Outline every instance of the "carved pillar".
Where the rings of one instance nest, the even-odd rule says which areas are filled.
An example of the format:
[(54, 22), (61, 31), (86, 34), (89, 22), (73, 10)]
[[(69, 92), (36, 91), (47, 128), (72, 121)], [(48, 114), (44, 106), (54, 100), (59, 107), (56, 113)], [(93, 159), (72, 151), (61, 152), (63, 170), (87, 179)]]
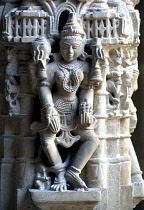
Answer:
[[(1, 1), (1, 5), (7, 4), (0, 7), (3, 20), (3, 29), (1, 33), (2, 41), (0, 55), (1, 66), (0, 77), (0, 97), (1, 101), (0, 106), (0, 139), (1, 175), (1, 197), (2, 209), (12, 208), (23, 209), (31, 208), (50, 209), (121, 209), (132, 209), (138, 202), (144, 198), (144, 183), (136, 155), (131, 140), (131, 134), (135, 129), (137, 120), (136, 109), (131, 99), (133, 92), (137, 90), (137, 80), (139, 73), (137, 61), (137, 48), (139, 44), (139, 28), (140, 24), (139, 13), (134, 7), (136, 2), (128, 0), (62, 1), (23, 0), (19, 6), (19, 1)], [(63, 27), (61, 20), (65, 22)]]

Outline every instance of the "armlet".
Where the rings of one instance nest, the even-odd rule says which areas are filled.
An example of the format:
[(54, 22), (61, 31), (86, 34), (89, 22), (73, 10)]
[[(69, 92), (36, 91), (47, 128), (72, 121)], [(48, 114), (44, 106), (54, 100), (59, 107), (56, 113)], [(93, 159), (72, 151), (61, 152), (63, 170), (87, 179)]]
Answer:
[(94, 89), (93, 85), (80, 85), (80, 89), (85, 89), (86, 90), (90, 89)]

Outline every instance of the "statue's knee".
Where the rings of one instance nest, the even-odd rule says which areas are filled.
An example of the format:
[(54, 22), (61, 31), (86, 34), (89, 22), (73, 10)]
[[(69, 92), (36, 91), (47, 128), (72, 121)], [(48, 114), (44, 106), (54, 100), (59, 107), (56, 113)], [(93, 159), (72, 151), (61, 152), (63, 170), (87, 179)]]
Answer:
[(45, 139), (47, 140), (43, 140), (42, 139), (41, 144), (44, 150), (45, 149), (51, 149), (52, 145), (53, 147), (54, 141), (53, 139)]
[(46, 149), (51, 148), (54, 143), (55, 137), (56, 135), (50, 132), (49, 133), (46, 129), (46, 131), (40, 133), (41, 145), (43, 149)]
[(100, 143), (100, 141), (96, 134), (92, 136), (92, 140), (91, 141), (95, 144), (96, 148)]
[(90, 142), (97, 147), (99, 145), (100, 141), (94, 131), (91, 131), (89, 132), (83, 136), (82, 142), (83, 141), (89, 141)]

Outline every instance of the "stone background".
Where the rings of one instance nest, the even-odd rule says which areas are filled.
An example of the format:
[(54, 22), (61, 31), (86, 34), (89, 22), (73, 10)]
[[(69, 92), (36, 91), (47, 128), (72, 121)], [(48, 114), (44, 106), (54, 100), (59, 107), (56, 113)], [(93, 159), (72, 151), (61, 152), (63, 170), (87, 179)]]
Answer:
[[(141, 168), (141, 169), (144, 173), (144, 0), (141, 0), (139, 4), (135, 7), (140, 11), (141, 21), (141, 34), (140, 38), (141, 42), (139, 48), (139, 69), (140, 73), (138, 82), (139, 90), (134, 93), (133, 98), (134, 103), (137, 109), (138, 122), (137, 127), (134, 133), (133, 132), (132, 140), (137, 156), (138, 157)], [(144, 201), (143, 201), (134, 209), (139, 210), (144, 210)], [(143, 177), (144, 179), (144, 175), (143, 173)]]

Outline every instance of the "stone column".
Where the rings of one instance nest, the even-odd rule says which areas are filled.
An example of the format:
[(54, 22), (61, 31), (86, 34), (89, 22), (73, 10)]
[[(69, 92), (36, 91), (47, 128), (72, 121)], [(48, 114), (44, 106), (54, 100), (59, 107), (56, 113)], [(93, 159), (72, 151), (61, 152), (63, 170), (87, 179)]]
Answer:
[[(19, 0), (0, 1), (0, 14), (4, 15), (4, 21), (3, 30), (0, 36), (2, 40), (2, 45), (0, 45), (0, 63), (1, 67), (0, 76), (0, 118), (1, 122), (0, 127), (0, 134), (1, 180), (0, 184), (1, 190), (1, 201), (2, 209), (10, 209), (17, 205), (17, 209), (27, 209), (30, 204), (32, 209), (60, 209), (64, 210), (73, 209), (105, 209), (109, 210), (114, 209), (132, 209), (140, 200), (144, 199), (144, 182), (142, 178), (142, 174), (134, 148), (131, 141), (131, 134), (135, 129), (137, 120), (136, 109), (131, 98), (133, 93), (137, 88), (137, 79), (139, 74), (137, 60), (137, 50), (139, 43), (139, 31), (140, 23), (139, 12), (133, 8), (136, 1), (128, 0), (107, 0), (81, 1), (44, 1), (24, 0), (19, 8)], [(48, 92), (52, 86), (52, 98), (56, 91), (55, 85), (51, 84), (51, 79), (58, 85), (63, 76), (66, 80), (61, 84), (64, 91), (68, 90), (64, 101), (64, 97), (60, 96), (60, 103), (69, 106), (76, 106), (67, 96), (75, 84), (80, 87), (79, 81), (82, 82), (83, 91), (94, 90), (93, 113), (88, 113), (97, 119), (97, 127), (92, 129), (90, 133), (97, 136), (100, 141), (99, 145), (90, 158), (84, 168), (83, 173), (84, 180), (80, 179), (79, 175), (80, 171), (75, 167), (69, 165), (68, 160), (64, 163), (49, 167), (48, 155), (41, 162), (42, 169), (35, 176), (35, 162), (42, 157), (35, 156), (35, 139), (30, 127), (34, 117), (34, 94), (38, 94), (38, 86), (47, 87)], [(65, 64), (65, 59), (61, 59), (62, 53), (54, 54), (55, 46), (58, 50), (58, 40), (62, 38), (58, 30), (58, 26), (59, 22), (58, 18), (65, 11), (70, 13), (74, 13), (77, 21), (82, 27), (81, 31), (76, 27), (72, 21), (68, 23), (64, 32), (69, 36), (62, 35), (72, 43), (84, 38), (85, 43), (88, 48), (86, 53), (86, 46), (84, 51), (76, 60), (80, 65), (78, 70), (81, 71), (81, 64), (87, 65), (88, 72), (83, 74), (79, 76), (79, 72), (72, 73), (71, 68), (71, 62)], [(71, 186), (71, 192), (68, 185), (68, 192), (52, 192), (48, 190), (33, 189), (34, 176), (41, 182), (46, 182), (51, 177), (53, 183), (55, 174), (51, 175), (51, 171), (56, 172), (55, 187), (58, 181), (57, 176), (58, 172), (64, 172), (64, 165), (70, 172), (70, 167), (75, 180), (75, 184), (80, 186), (79, 188)], [(49, 55), (45, 55), (44, 47), (41, 42), (37, 47), (37, 51), (33, 52), (33, 58), (38, 58), (34, 61), (36, 65), (32, 76), (33, 81), (30, 81), (28, 62), (32, 61), (31, 44), (34, 40), (43, 36), (51, 42), (52, 52), (48, 66), (45, 60), (49, 59)], [(47, 80), (44, 82), (42, 77), (37, 80), (37, 64), (45, 65)], [(38, 131), (44, 130), (47, 136), (50, 132), (49, 121), (47, 127), (39, 122), (34, 122), (34, 128), (36, 125)], [(69, 136), (62, 137), (66, 142), (73, 138), (72, 133), (74, 129), (69, 131)], [(52, 113), (48, 112), (50, 110), (49, 101), (46, 101), (47, 117)], [(50, 141), (45, 141), (42, 146), (45, 148), (50, 146)], [(52, 77), (51, 73), (59, 68), (59, 74)], [(73, 125), (69, 117), (67, 127), (61, 129), (69, 129), (69, 125)], [(83, 181), (85, 181), (89, 191), (85, 191), (86, 187), (82, 189)], [(59, 107), (60, 111), (65, 116), (63, 107)], [(9, 61), (11, 53), (15, 50), (11, 60)], [(82, 76), (88, 80), (80, 81)], [(26, 195), (30, 192), (32, 200)], [(85, 111), (87, 112), (89, 107), (87, 105)], [(63, 148), (64, 154), (68, 150)], [(63, 180), (60, 184), (65, 182), (65, 175)], [(83, 154), (81, 151), (80, 161)], [(84, 131), (89, 130), (88, 126)], [(53, 126), (57, 126), (56, 121)], [(80, 124), (79, 119), (76, 123)], [(72, 29), (69, 31), (69, 25)], [(54, 114), (53, 117), (58, 116)]]

